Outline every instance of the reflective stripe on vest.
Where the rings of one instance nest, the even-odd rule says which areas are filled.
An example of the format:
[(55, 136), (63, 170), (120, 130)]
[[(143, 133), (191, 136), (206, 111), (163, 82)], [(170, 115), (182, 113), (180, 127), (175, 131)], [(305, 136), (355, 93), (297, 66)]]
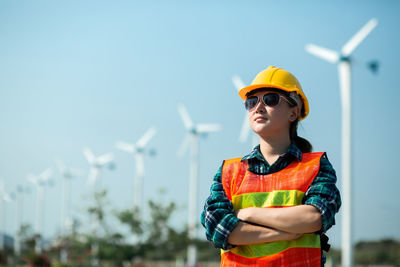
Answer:
[[(235, 210), (251, 207), (261, 207), (266, 208), (285, 207), (301, 205), (304, 194), (317, 174), (319, 170), (320, 159), (323, 153), (303, 153), (301, 162), (295, 160), (284, 169), (276, 173), (265, 175), (258, 175), (248, 171), (248, 164), (246, 160), (242, 162), (240, 158), (225, 160), (222, 171), (222, 181), (226, 194), (231, 201)], [(223, 251), (222, 255), (222, 266), (321, 266), (321, 260), (320, 237), (316, 234), (305, 234), (296, 240), (282, 241), (252, 245), (240, 245), (228, 251)]]

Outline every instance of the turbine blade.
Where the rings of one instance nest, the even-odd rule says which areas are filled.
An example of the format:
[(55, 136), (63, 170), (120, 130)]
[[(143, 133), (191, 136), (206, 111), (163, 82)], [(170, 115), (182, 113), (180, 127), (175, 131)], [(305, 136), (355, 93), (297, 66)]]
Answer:
[(190, 142), (190, 134), (187, 134), (181, 144), (180, 147), (177, 152), (178, 157), (182, 157), (187, 150), (189, 146)]
[(153, 127), (152, 127), (142, 136), (136, 144), (137, 146), (141, 148), (145, 147), (148, 142), (153, 138), (156, 133), (156, 129)]
[(100, 156), (96, 159), (96, 163), (102, 166), (103, 165), (104, 165), (112, 161), (114, 157), (112, 153), (107, 153), (109, 154), (104, 154)]
[(31, 174), (28, 174), (26, 178), (27, 178), (28, 181), (36, 185), (38, 184), (37, 177)]
[(244, 87), (245, 87), (245, 85), (241, 79), (238, 75), (234, 75), (232, 78), (232, 81), (234, 85), (237, 90), (238, 91)]
[(374, 18), (369, 21), (343, 46), (341, 51), (343, 55), (343, 56), (347, 56), (351, 54), (357, 47), (370, 33), (377, 25), (378, 23), (377, 19)]
[(315, 45), (311, 44), (309, 44), (305, 46), (305, 50), (311, 54), (315, 56), (319, 57), (331, 63), (335, 63), (338, 62), (339, 58), (339, 56), (337, 52), (332, 50)]
[(193, 128), (193, 123), (184, 105), (182, 104), (178, 104), (178, 111), (181, 117), (186, 128), (189, 129)]
[(3, 195), (3, 200), (7, 202), (11, 202), (12, 200), (9, 194), (8, 194), (4, 192)]
[(131, 153), (134, 153), (135, 151), (135, 145), (119, 141), (116, 143), (116, 147), (121, 150)]
[(245, 118), (244, 118), (240, 134), (239, 139), (239, 140), (241, 143), (245, 143), (248, 138), (248, 137), (250, 130), (250, 126), (247, 114), (245, 114)]
[(52, 174), (52, 170), (49, 168), (48, 168), (40, 174), (39, 177), (40, 182), (44, 182), (48, 181)]
[(221, 130), (222, 128), (223, 127), (219, 124), (199, 124), (194, 128), (196, 128), (196, 132), (201, 133), (216, 132)]
[(84, 149), (83, 147), (83, 152), (86, 158), (91, 165), (94, 162), (95, 158), (95, 157), (93, 153), (89, 148), (85, 147)]

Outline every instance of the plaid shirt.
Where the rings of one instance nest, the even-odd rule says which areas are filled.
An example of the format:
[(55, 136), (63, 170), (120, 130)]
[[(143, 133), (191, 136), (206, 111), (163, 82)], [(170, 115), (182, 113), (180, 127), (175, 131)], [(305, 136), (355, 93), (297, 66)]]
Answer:
[[(212, 242), (215, 247), (226, 250), (235, 247), (227, 242), (228, 237), (240, 220), (235, 215), (231, 201), (227, 198), (221, 181), (222, 165), (215, 176), (210, 190), (211, 194), (207, 199), (201, 217), (201, 223), (206, 229), (206, 236), (208, 240)], [(322, 219), (322, 227), (321, 232), (326, 232), (335, 222), (334, 216), (338, 211), (341, 205), (340, 194), (335, 184), (337, 179), (335, 172), (331, 164), (328, 160), (326, 154), (321, 157), (320, 164), (320, 169), (303, 198), (303, 204), (313, 205), (320, 211)], [(277, 161), (271, 165), (265, 160), (260, 151), (259, 145), (254, 148), (252, 152), (240, 160), (248, 160), (249, 166), (249, 171), (256, 174), (263, 175), (274, 173), (286, 168), (293, 160), (301, 161), (302, 157), (302, 153), (298, 147), (293, 144), (291, 144), (287, 151), (279, 157)]]

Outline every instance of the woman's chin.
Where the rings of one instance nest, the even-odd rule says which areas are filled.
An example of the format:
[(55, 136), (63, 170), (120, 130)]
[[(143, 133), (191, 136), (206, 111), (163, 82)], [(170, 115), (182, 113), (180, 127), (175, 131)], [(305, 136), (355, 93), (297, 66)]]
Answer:
[(266, 135), (264, 134), (268, 132), (268, 129), (265, 128), (267, 127), (254, 127), (253, 130), (253, 132), (260, 136)]

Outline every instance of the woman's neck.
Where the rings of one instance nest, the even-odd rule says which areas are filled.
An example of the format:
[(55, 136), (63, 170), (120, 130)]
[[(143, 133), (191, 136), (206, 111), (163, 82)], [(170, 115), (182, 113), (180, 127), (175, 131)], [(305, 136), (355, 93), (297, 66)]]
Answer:
[(273, 139), (270, 138), (266, 139), (260, 137), (260, 151), (261, 153), (267, 161), (267, 162), (271, 164), (280, 157), (279, 156), (286, 152), (289, 147), (291, 143), (289, 136), (283, 138), (279, 138)]

